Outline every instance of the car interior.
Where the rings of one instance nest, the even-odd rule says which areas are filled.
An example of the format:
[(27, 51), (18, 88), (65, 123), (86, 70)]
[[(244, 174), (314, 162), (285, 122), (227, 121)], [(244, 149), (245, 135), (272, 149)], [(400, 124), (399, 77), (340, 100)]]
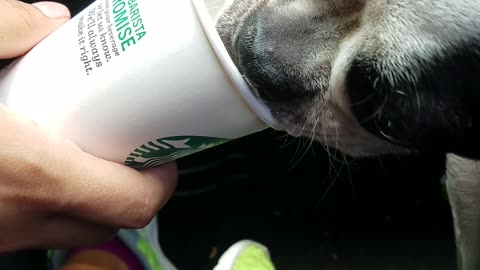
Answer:
[[(454, 269), (456, 265), (452, 219), (443, 183), (445, 155), (417, 154), (364, 158), (352, 158), (314, 142), (309, 138), (295, 138), (279, 131), (268, 129), (186, 157), (177, 161), (179, 169), (179, 184), (174, 196), (158, 214), (160, 243), (165, 253), (179, 270), (203, 270), (212, 269), (221, 254), (233, 243), (242, 239), (252, 239), (267, 246), (277, 269), (313, 270), (377, 269), (388, 270)], [(0, 269), (11, 270), (46, 270), (47, 250), (26, 250), (0, 255)], [(60, 0), (70, 8), (73, 16), (87, 6), (91, 1)], [(7, 65), (10, 61), (2, 61), (1, 66)]]

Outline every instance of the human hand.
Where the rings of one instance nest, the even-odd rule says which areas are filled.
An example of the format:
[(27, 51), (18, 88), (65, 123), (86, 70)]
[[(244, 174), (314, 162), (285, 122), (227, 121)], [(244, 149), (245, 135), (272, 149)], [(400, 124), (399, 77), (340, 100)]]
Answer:
[[(177, 175), (175, 163), (171, 163), (155, 168), (145, 170), (140, 172), (122, 165), (97, 158), (84, 152), (71, 142), (47, 132), (26, 119), (12, 113), (4, 106), (0, 105), (0, 252), (11, 251), (30, 248), (71, 248), (95, 243), (111, 238), (119, 228), (140, 228), (148, 224), (159, 210), (170, 197), (176, 185)], [(43, 38), (67, 21), (71, 17), (68, 9), (62, 5), (50, 2), (42, 2), (31, 5), (14, 0), (0, 0), (0, 59), (8, 59), (23, 55)]]

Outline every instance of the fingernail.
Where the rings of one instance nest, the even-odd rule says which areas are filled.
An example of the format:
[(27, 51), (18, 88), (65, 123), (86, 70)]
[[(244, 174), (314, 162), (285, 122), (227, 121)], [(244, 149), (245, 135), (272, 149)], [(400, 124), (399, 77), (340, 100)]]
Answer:
[(36, 7), (46, 16), (53, 19), (67, 18), (70, 17), (70, 13), (69, 9), (65, 6), (59, 3), (53, 2), (39, 2), (31, 4)]

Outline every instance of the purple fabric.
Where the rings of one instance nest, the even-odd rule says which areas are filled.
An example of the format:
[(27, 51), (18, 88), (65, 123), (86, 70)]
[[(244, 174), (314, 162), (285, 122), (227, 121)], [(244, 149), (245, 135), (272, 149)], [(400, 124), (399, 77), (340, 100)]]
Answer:
[(131, 251), (121, 241), (115, 238), (110, 241), (94, 245), (86, 248), (74, 249), (68, 254), (67, 259), (71, 256), (78, 253), (83, 251), (95, 249), (104, 251), (112, 254), (117, 257), (121, 260), (127, 265), (129, 270), (145, 270), (141, 263)]

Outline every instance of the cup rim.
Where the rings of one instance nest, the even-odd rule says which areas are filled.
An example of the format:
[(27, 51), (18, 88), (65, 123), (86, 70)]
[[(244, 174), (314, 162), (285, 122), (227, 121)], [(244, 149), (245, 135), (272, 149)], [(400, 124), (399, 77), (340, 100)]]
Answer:
[(209, 42), (212, 48), (232, 82), (234, 83), (235, 87), (249, 106), (257, 115), (260, 118), (270, 127), (277, 130), (283, 130), (278, 120), (274, 118), (269, 108), (257, 98), (255, 97), (243, 76), (238, 70), (227, 51), (225, 46), (213, 24), (212, 18), (206, 7), (205, 0), (191, 0), (197, 16)]

